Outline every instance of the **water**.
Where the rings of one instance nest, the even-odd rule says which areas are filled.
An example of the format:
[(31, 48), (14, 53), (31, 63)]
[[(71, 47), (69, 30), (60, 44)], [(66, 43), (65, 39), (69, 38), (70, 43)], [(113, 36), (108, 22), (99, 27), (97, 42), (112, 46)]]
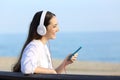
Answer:
[[(73, 52), (80, 46), (82, 46), (82, 48), (79, 52), (78, 60), (83, 61), (93, 61), (110, 62), (120, 62), (120, 32), (83, 32), (65, 33), (60, 33), (60, 31), (57, 35), (57, 38), (55, 40), (51, 40), (49, 41), (50, 45), (50, 47), (49, 47), (52, 54), (52, 57), (58, 59), (64, 59), (68, 54)], [(26, 39), (26, 34), (1, 34), (0, 37), (0, 56), (5, 56), (18, 57), (22, 48), (23, 45)]]

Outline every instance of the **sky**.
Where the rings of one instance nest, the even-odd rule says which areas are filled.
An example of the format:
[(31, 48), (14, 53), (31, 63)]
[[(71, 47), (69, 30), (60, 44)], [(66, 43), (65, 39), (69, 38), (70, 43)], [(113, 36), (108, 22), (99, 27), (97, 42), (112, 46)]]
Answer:
[(120, 31), (120, 0), (1, 0), (0, 3), (0, 34), (11, 33), (27, 33), (29, 28), (30, 23), (35, 13), (42, 10), (47, 10), (52, 12), (56, 14), (61, 32), (81, 32), (100, 31)]

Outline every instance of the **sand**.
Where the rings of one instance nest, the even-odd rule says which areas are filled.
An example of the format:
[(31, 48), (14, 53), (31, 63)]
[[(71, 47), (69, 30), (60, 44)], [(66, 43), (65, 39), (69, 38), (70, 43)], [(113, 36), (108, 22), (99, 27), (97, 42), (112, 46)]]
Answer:
[[(88, 75), (115, 75), (120, 76), (120, 63), (114, 63), (100, 62), (96, 62), (82, 61), (75, 61), (74, 63), (69, 65), (69, 66), (66, 67), (66, 73), (69, 74), (73, 74)], [(0, 71), (12, 71), (12, 68), (15, 63), (17, 60), (17, 58), (15, 57), (0, 57)], [(54, 67), (57, 67), (62, 61), (63, 60), (53, 59), (53, 63)], [(62, 73), (65, 74), (65, 72)]]

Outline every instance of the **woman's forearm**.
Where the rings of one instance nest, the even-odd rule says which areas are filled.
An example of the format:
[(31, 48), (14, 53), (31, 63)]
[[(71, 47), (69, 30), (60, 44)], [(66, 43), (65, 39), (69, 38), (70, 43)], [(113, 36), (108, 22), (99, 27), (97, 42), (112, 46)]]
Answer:
[(58, 74), (62, 73), (64, 70), (66, 65), (64, 61), (62, 61), (64, 62), (60, 64), (55, 70)]
[(57, 74), (55, 70), (54, 69), (50, 69), (41, 67), (37, 67), (34, 72), (35, 73), (39, 73), (52, 74)]

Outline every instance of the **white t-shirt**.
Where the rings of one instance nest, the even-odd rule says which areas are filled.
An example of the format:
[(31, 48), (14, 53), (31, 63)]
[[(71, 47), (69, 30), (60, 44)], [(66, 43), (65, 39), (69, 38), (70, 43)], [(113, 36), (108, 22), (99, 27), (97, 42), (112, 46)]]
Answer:
[(46, 68), (53, 69), (51, 59), (50, 53), (46, 44), (45, 46), (40, 40), (34, 40), (30, 42), (26, 47), (23, 52), (22, 58), (21, 61), (21, 69), (22, 73), (28, 74), (32, 73), (33, 75), (35, 68), (40, 67)]

